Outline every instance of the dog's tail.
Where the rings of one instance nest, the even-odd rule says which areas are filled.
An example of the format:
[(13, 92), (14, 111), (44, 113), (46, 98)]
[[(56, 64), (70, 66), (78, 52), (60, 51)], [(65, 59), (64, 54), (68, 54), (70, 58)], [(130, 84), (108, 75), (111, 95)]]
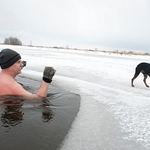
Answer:
[(135, 73), (133, 77), (135, 79), (140, 73), (142, 69), (139, 64), (135, 69)]

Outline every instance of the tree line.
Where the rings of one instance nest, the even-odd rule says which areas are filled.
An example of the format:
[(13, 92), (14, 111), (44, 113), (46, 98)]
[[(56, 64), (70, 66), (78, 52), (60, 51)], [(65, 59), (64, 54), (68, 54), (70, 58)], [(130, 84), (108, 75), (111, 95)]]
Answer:
[(15, 37), (8, 37), (10, 38), (6, 38), (5, 37), (4, 44), (9, 45), (22, 45), (22, 42), (20, 41), (21, 40)]

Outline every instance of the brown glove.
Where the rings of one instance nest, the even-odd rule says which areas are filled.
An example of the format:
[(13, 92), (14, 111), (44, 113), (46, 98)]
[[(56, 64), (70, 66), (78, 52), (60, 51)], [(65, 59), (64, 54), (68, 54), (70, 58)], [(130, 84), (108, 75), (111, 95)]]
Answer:
[(20, 68), (23, 69), (26, 65), (27, 64), (26, 61), (22, 61), (23, 66)]
[(50, 83), (52, 82), (52, 79), (56, 71), (53, 67), (48, 67), (46, 66), (43, 73), (43, 79), (45, 82)]

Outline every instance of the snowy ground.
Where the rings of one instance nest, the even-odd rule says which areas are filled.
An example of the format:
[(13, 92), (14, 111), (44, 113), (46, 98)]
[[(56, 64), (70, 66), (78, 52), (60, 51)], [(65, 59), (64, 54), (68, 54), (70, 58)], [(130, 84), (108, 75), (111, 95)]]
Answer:
[[(81, 106), (78, 114), (68, 134), (62, 144), (60, 149), (65, 150), (131, 150), (146, 150), (150, 149), (150, 97), (150, 89), (145, 87), (142, 74), (141, 73), (134, 83), (135, 87), (134, 88), (130, 86), (130, 81), (133, 76), (136, 65), (141, 62), (149, 62), (150, 56), (133, 56), (117, 55), (105, 53), (84, 51), (51, 49), (24, 47), (12, 47), (0, 45), (0, 49), (7, 47), (11, 48), (17, 51), (22, 55), (22, 59), (27, 61), (27, 66), (23, 71), (21, 75), (32, 78), (41, 79), (44, 66), (53, 66), (57, 71), (52, 84), (56, 86), (72, 92), (80, 94), (81, 98)], [(150, 84), (149, 77), (146, 83)]]

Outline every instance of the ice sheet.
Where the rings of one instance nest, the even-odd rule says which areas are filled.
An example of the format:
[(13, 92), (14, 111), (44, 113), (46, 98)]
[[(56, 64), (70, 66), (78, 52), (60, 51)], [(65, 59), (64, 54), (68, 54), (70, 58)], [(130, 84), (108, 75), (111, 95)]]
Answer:
[[(68, 91), (80, 94), (81, 98), (81, 106), (78, 114), (72, 126), (61, 147), (62, 150), (93, 150), (105, 149), (108, 150), (124, 149), (133, 150), (133, 149), (140, 150), (148, 150), (150, 147), (150, 129), (149, 125), (150, 121), (150, 101), (149, 99), (150, 95), (149, 88), (146, 88), (143, 82), (143, 77), (141, 73), (134, 83), (136, 88), (130, 87), (130, 81), (133, 76), (136, 65), (141, 62), (149, 62), (149, 56), (139, 56), (117, 55), (105, 53), (73, 50), (65, 50), (45, 48), (19, 47), (12, 47), (22, 55), (22, 59), (27, 60), (27, 67), (23, 70), (22, 75), (27, 77), (34, 78), (41, 80), (43, 70), (45, 65), (54, 67), (57, 71), (54, 77), (52, 84)], [(147, 81), (149, 84), (149, 79)]]

